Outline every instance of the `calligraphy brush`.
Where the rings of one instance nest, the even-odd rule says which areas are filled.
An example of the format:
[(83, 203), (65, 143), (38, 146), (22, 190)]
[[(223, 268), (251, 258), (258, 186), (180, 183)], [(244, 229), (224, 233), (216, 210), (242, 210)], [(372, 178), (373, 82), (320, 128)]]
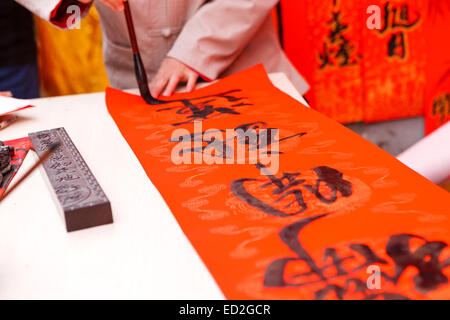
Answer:
[(142, 97), (148, 104), (152, 105), (156, 105), (166, 103), (166, 102), (154, 98), (151, 94), (148, 87), (147, 75), (145, 69), (140, 53), (138, 45), (134, 26), (130, 8), (128, 1), (127, 0), (123, 2), (124, 4), (124, 11), (126, 19), (128, 31), (133, 52), (133, 55), (135, 71), (136, 76), (140, 93)]
[(49, 158), (49, 157), (60, 145), (60, 143), (55, 143), (51, 145), (50, 145), (49, 149), (42, 155), (37, 163), (31, 168), (8, 190), (4, 193), (3, 197), (0, 198), (0, 201), (2, 201), (12, 192), (28, 177), (31, 173), (45, 161)]

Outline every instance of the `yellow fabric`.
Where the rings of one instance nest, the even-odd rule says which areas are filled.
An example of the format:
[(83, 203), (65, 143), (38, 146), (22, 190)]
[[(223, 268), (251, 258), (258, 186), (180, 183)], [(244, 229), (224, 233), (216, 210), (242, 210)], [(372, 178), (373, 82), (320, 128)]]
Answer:
[(41, 81), (41, 86), (44, 95), (49, 96), (77, 94), (104, 91), (108, 84), (102, 56), (102, 38), (100, 24), (98, 14), (94, 7), (92, 7), (86, 18), (82, 20), (80, 29), (68, 30), (60, 30), (40, 18), (36, 18), (36, 24), (38, 43), (38, 57)]

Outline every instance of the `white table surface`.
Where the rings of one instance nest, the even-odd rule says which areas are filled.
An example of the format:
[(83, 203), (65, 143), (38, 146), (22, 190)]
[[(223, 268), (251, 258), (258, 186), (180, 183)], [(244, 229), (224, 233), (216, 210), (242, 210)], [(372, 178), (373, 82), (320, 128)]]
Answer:
[[(157, 190), (150, 181), (130, 148), (120, 133), (106, 109), (104, 93), (79, 95), (31, 100), (36, 108), (24, 110), (17, 113), (20, 119), (9, 127), (0, 131), (0, 140), (9, 140), (23, 137), (32, 132), (60, 127), (65, 128), (111, 201), (114, 220), (113, 224), (67, 233), (64, 222), (43, 168), (36, 171), (0, 205), (0, 299), (179, 299), (224, 299), (223, 294), (184, 234)], [(306, 104), (284, 74), (271, 74), (270, 78), (277, 87)], [(30, 151), (13, 183), (37, 161), (37, 156)]]

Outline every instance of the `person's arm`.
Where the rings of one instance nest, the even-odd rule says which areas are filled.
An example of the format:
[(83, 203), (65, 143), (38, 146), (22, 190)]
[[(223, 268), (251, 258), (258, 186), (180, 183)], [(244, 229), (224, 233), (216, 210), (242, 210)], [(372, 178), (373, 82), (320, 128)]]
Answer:
[(63, 29), (72, 29), (73, 25), (77, 20), (72, 18), (76, 11), (73, 10), (74, 6), (78, 7), (78, 13), (80, 14), (80, 18), (85, 16), (89, 9), (92, 4), (91, 0), (87, 1), (67, 0), (61, 0), (60, 3), (51, 13), (49, 22)]
[(40, 1), (32, 0), (15, 0), (15, 1), (23, 6), (33, 13), (37, 15), (43, 19), (49, 21), (51, 17), (52, 12), (60, 5), (61, 0), (38, 0)]
[[(186, 24), (157, 74), (150, 84), (151, 93), (156, 96), (166, 87), (165, 95), (170, 95), (178, 82), (178, 79), (187, 79), (194, 70), (204, 78), (215, 80), (226, 69), (231, 65), (257, 32), (278, 0), (213, 0), (202, 6), (198, 11)], [(166, 67), (173, 67), (178, 64), (174, 72)], [(179, 70), (185, 72), (180, 75)]]
[[(14, 0), (22, 5), (30, 11), (44, 19), (61, 28), (69, 28), (71, 23), (73, 22), (73, 14), (76, 12), (72, 10), (74, 6), (78, 6), (80, 15), (81, 17), (85, 16), (93, 2), (93, 0)], [(123, 11), (123, 0), (98, 0), (116, 11)]]

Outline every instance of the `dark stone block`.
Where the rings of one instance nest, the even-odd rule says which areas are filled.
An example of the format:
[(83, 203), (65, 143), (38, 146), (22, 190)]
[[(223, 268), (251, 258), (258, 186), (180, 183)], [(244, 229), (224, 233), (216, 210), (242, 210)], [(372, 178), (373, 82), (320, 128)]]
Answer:
[(64, 213), (67, 231), (74, 231), (96, 226), (112, 223), (113, 219), (110, 202), (70, 138), (63, 127), (51, 130), (38, 132), (29, 134), (30, 139), (37, 154), (41, 157), (49, 147), (55, 143), (60, 143), (60, 145), (43, 165), (52, 186)]

